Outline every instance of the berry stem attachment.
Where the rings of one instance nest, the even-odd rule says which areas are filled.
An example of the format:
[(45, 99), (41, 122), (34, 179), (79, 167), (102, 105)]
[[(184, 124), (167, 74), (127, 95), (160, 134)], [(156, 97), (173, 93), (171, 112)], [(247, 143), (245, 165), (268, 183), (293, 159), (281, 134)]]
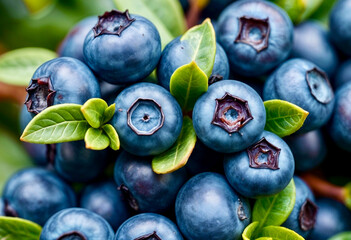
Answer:
[(322, 197), (326, 197), (331, 198), (340, 202), (344, 204), (350, 209), (351, 209), (351, 205), (350, 201), (351, 195), (350, 191), (351, 187), (350, 183), (345, 186), (340, 186), (333, 184), (322, 178), (311, 173), (306, 173), (300, 176), (309, 186), (312, 190), (316, 196)]

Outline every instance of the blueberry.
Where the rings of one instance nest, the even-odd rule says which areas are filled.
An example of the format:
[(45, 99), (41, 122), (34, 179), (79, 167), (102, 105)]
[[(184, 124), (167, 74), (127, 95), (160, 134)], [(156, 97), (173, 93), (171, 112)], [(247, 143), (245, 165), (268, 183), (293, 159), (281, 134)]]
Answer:
[(184, 240), (176, 225), (171, 220), (164, 216), (159, 214), (151, 213), (141, 213), (130, 218), (123, 223), (120, 227), (117, 232), (114, 240), (132, 240), (130, 239), (139, 240), (157, 240), (161, 239), (174, 240)]
[(155, 26), (148, 20), (142, 16), (134, 15), (129, 15), (128, 11), (123, 13), (116, 10), (112, 10), (99, 17), (98, 21), (94, 27), (87, 35), (84, 44), (83, 51), (85, 59), (89, 66), (104, 80), (113, 84), (126, 84), (139, 81), (147, 77), (156, 67), (161, 55), (161, 42), (159, 33)]
[(341, 0), (336, 2), (331, 11), (329, 15), (329, 26), (331, 38), (335, 45), (337, 47), (345, 54), (351, 56), (351, 18), (350, 14), (351, 8), (351, 0)]
[(287, 58), (292, 47), (293, 41), (293, 25), (289, 17), (286, 12), (272, 2), (257, 0), (246, 0), (244, 1), (238, 1), (231, 4), (223, 10), (219, 17), (217, 27), (217, 33), (218, 41), (222, 46), (227, 54), (231, 70), (234, 72), (244, 76), (259, 76), (267, 73)]
[(84, 240), (93, 239), (114, 240), (114, 234), (113, 230), (107, 221), (100, 216), (86, 209), (80, 208), (68, 208), (63, 210), (62, 210), (51, 217), (44, 226), (42, 232), (40, 236), (40, 240), (52, 240), (56, 239), (63, 240)]
[(351, 82), (351, 59), (350, 59), (346, 61), (345, 61), (341, 64), (339, 66), (336, 72), (335, 78), (333, 82), (332, 82), (335, 89), (337, 89), (342, 85), (345, 83), (350, 82)]
[(98, 18), (95, 16), (91, 16), (83, 19), (73, 26), (63, 40), (60, 45), (58, 51), (59, 56), (63, 56), (75, 58), (80, 60), (84, 62), (83, 47), (85, 38), (89, 31), (94, 27), (97, 22)]
[(182, 112), (180, 106), (172, 95), (166, 90), (160, 86), (152, 83), (137, 83), (123, 90), (117, 97), (115, 101), (116, 105), (116, 112), (111, 122), (118, 132), (122, 148), (131, 153), (142, 156), (149, 155), (156, 155), (166, 150), (171, 147), (178, 137), (180, 133), (182, 125)]
[(200, 97), (195, 104), (193, 111), (193, 122), (194, 128), (199, 139), (208, 147), (216, 151), (228, 153), (241, 151), (250, 145), (255, 142), (264, 129), (266, 118), (266, 112), (262, 100), (255, 90), (241, 82), (233, 80), (223, 80), (213, 84), (209, 87), (207, 92)]
[(294, 180), (296, 191), (296, 198), (294, 207), (291, 213), (286, 221), (281, 226), (286, 227), (294, 231), (300, 235), (305, 239), (307, 239), (313, 228), (316, 221), (317, 211), (318, 211), (317, 207), (315, 203), (315, 198), (311, 190), (307, 184), (303, 180), (297, 176), (294, 176)]
[[(48, 150), (49, 152), (52, 146), (52, 145), (39, 144), (35, 144), (26, 142), (22, 142), (27, 152), (31, 158), (31, 159), (36, 165), (43, 166), (47, 165), (49, 163), (48, 156)], [(24, 104), (21, 108), (20, 117), (20, 128), (21, 132), (23, 132), (25, 128), (32, 119), (32, 117), (31, 113), (27, 111), (27, 108)]]
[(337, 53), (329, 39), (328, 31), (317, 21), (310, 20), (302, 23), (294, 27), (294, 38), (293, 45), (291, 53), (291, 57), (296, 58), (303, 58), (312, 62), (322, 69), (331, 77), (334, 73), (338, 64), (338, 57)]
[(324, 137), (320, 129), (318, 129), (302, 134), (295, 134), (285, 137), (284, 139), (289, 146), (294, 156), (295, 162), (295, 169), (301, 172), (313, 169), (320, 165), (326, 157), (327, 151), (327, 145), (325, 141)]
[[(168, 90), (170, 89), (170, 82), (172, 74), (180, 67), (191, 62), (192, 60), (192, 54), (194, 50), (192, 48), (188, 41), (186, 40), (181, 41), (181, 37), (177, 37), (168, 44), (163, 51), (157, 70), (157, 74), (160, 85), (161, 85)], [(214, 80), (217, 79), (228, 79), (229, 75), (229, 63), (226, 54), (221, 46), (217, 42), (216, 47), (215, 61), (210, 79)]]
[(299, 133), (307, 132), (319, 128), (327, 123), (332, 113), (334, 105), (334, 93), (327, 76), (324, 72), (313, 63), (307, 60), (298, 58), (289, 60), (284, 63), (273, 73), (269, 77), (265, 83), (264, 87), (263, 96), (264, 100), (277, 99), (288, 101), (300, 107), (309, 112), (309, 114), (302, 127), (300, 128)]
[(5, 205), (5, 212), (7, 216), (12, 216), (27, 219), (42, 225), (55, 213), (65, 208), (76, 206), (76, 197), (71, 187), (68, 185), (54, 173), (48, 170), (37, 168), (26, 168), (16, 173), (7, 181), (3, 191), (3, 197)]
[(5, 206), (4, 201), (0, 196), (0, 216), (5, 216)]
[(115, 231), (130, 215), (127, 204), (124, 199), (121, 192), (117, 190), (117, 185), (112, 181), (103, 181), (101, 182), (95, 182), (86, 186), (83, 190), (80, 200), (80, 207), (85, 208), (102, 216), (112, 227)]
[(335, 235), (342, 232), (351, 230), (351, 214), (349, 209), (348, 209), (341, 203), (332, 199), (326, 198), (318, 198), (316, 202), (318, 209), (316, 222), (312, 231), (309, 237), (309, 240), (326, 240)]
[(336, 92), (336, 102), (332, 116), (331, 120), (328, 124), (328, 128), (329, 134), (336, 145), (341, 148), (349, 152), (351, 151), (351, 107), (350, 109), (351, 103), (351, 82), (341, 86)]
[(236, 193), (221, 174), (209, 172), (205, 172), (197, 175), (187, 181), (178, 193), (175, 207), (177, 223), (181, 231), (187, 239), (196, 240), (210, 239), (213, 240), (236, 240), (241, 239), (241, 235), (246, 226), (250, 223), (251, 217), (251, 209), (248, 201)]
[(27, 98), (25, 103), (29, 112), (36, 114), (48, 107), (52, 105), (67, 103), (84, 104), (89, 98), (98, 98), (101, 96), (98, 82), (91, 70), (82, 62), (80, 60), (68, 57), (60, 57), (48, 61), (42, 64), (34, 73), (27, 90)]
[(259, 138), (259, 141), (255, 143), (243, 151), (225, 156), (224, 161), (224, 169), (226, 177), (234, 189), (245, 197), (254, 198), (276, 194), (285, 188), (289, 183), (293, 177), (294, 171), (294, 158), (288, 145), (279, 137), (273, 133), (266, 131), (264, 131)]
[(74, 141), (72, 142), (67, 142), (56, 144), (56, 154), (54, 160), (54, 167), (58, 174), (68, 181), (73, 182), (87, 182), (96, 179), (104, 170), (109, 162), (108, 151), (107, 149), (99, 151), (92, 150), (85, 148), (85, 141)]
[(187, 178), (185, 169), (183, 168), (171, 173), (159, 175), (152, 171), (151, 163), (151, 159), (147, 157), (141, 157), (133, 155), (125, 151), (123, 151), (118, 157), (114, 169), (114, 177), (115, 181), (125, 196), (131, 208), (137, 212), (151, 212), (162, 213), (170, 209), (173, 205), (178, 191)]

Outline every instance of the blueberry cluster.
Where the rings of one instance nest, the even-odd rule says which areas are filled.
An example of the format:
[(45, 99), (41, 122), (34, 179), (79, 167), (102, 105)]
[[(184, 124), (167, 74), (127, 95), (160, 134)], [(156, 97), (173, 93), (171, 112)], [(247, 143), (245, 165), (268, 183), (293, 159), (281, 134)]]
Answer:
[[(191, 62), (194, 50), (188, 40), (180, 36), (175, 38), (162, 49), (160, 34), (154, 24), (144, 17), (125, 11), (112, 10), (83, 20), (74, 27), (62, 42), (58, 50), (60, 56), (41, 65), (35, 72), (27, 88), (27, 98), (21, 112), (21, 125), (22, 131), (33, 117), (51, 106), (66, 103), (84, 104), (90, 98), (101, 98), (110, 103), (115, 103), (115, 112), (111, 122), (118, 134), (122, 149), (116, 152), (109, 149), (98, 151), (86, 149), (84, 140), (45, 145), (24, 143), (37, 166), (19, 171), (8, 180), (0, 199), (0, 215), (24, 218), (44, 226), (39, 240), (205, 240), (217, 240), (242, 239), (243, 230), (252, 222), (252, 204), (257, 199), (277, 194), (286, 188), (293, 178), (296, 189), (296, 199), (293, 211), (282, 226), (291, 229), (306, 239), (317, 240), (327, 239), (337, 233), (351, 229), (351, 212), (342, 204), (330, 198), (318, 198), (301, 176), (306, 172), (317, 169), (331, 156), (337, 162), (336, 155), (327, 153), (329, 142), (339, 152), (351, 152), (351, 63), (347, 59), (351, 52), (351, 0), (339, 0), (330, 15), (330, 30), (326, 30), (318, 23), (310, 20), (294, 26), (288, 14), (275, 3), (260, 0), (218, 1), (213, 0), (203, 12), (205, 17), (211, 17), (216, 36), (216, 52), (212, 71), (208, 80), (209, 89), (198, 98), (191, 112), (185, 112), (170, 91), (171, 77), (177, 69)], [(191, 116), (197, 140), (186, 166), (166, 174), (157, 174), (152, 169), (151, 158), (171, 148), (181, 134), (184, 116)], [(267, 117), (264, 100), (281, 99), (294, 104), (309, 112), (307, 119), (296, 133), (283, 138), (265, 129)], [(190, 7), (182, 1), (185, 9)]]

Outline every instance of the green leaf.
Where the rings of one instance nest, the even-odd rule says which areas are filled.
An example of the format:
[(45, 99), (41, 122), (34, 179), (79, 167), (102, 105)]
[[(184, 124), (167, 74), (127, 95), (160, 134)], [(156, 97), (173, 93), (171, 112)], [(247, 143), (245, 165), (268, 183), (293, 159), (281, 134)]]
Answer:
[(86, 132), (90, 126), (89, 125), (81, 111), (81, 105), (75, 104), (59, 104), (47, 108), (43, 111), (36, 115), (29, 123), (25, 129), (21, 137), (21, 140), (27, 142), (45, 144), (51, 144), (63, 142), (83, 140)]
[(3, 187), (6, 182), (13, 174), (21, 169), (28, 167), (33, 166), (33, 164), (31, 160), (20, 141), (19, 141), (17, 137), (6, 130), (0, 127), (0, 194), (2, 191)]
[(342, 232), (338, 234), (333, 236), (334, 237), (332, 237), (327, 240), (350, 240), (351, 238), (351, 231), (346, 231), (348, 232)]
[(186, 24), (184, 14), (181, 6), (179, 1), (173, 0), (151, 0), (153, 1), (145, 0), (113, 0), (117, 8), (123, 11), (128, 9), (131, 14), (135, 14), (140, 15), (148, 19), (155, 25), (159, 32), (161, 37), (162, 49), (171, 41), (177, 36), (183, 34), (186, 29)]
[(288, 14), (294, 24), (297, 24), (309, 18), (318, 8), (321, 4), (322, 4), (323, 0), (270, 0), (273, 2), (284, 9)]
[(303, 109), (298, 106), (291, 103), (287, 101), (276, 99), (264, 101), (264, 105), (266, 110), (266, 121), (265, 130), (272, 132), (276, 134), (281, 137), (287, 136), (295, 132), (302, 127), (303, 124), (309, 113)]
[(102, 128), (106, 134), (109, 138), (110, 142), (110, 144), (109, 146), (114, 150), (119, 150), (120, 146), (120, 143), (118, 135), (114, 127), (110, 124), (106, 124), (102, 126)]
[(329, 0), (327, 1), (323, 1), (321, 5), (319, 7), (310, 17), (310, 19), (314, 19), (319, 21), (321, 23), (327, 28), (328, 28), (330, 12), (337, 0)]
[(30, 240), (39, 240), (42, 229), (39, 225), (33, 222), (24, 219), (12, 217), (0, 217), (0, 239), (3, 240), (17, 240), (21, 239)]
[(277, 226), (281, 225), (287, 219), (294, 207), (296, 197), (295, 186), (293, 178), (286, 188), (279, 193), (268, 197), (264, 197), (257, 199), (254, 205), (252, 215), (252, 221), (258, 221), (259, 223), (258, 229), (261, 229), (263, 227), (272, 225)]
[(86, 146), (87, 149), (98, 150), (102, 150), (107, 148), (110, 144), (110, 140), (106, 133), (102, 129), (90, 128), (86, 131), (85, 138), (84, 138)]
[(216, 38), (214, 29), (210, 19), (208, 18), (203, 21), (202, 24), (195, 26), (190, 29), (181, 37), (180, 41), (187, 41), (193, 51), (192, 50), (191, 57), (192, 61), (195, 61), (200, 68), (207, 76), (209, 78), (212, 72), (213, 67), (215, 58), (216, 50)]
[(273, 240), (304, 240), (304, 238), (295, 232), (287, 228), (279, 226), (268, 226), (263, 228), (259, 235), (260, 237), (264, 237), (269, 238)]
[[(83, 106), (82, 105), (81, 110), (84, 116), (87, 121), (93, 128), (97, 128), (101, 127), (104, 121), (105, 111), (108, 107), (107, 103), (102, 99), (98, 98), (92, 98), (85, 102)], [(110, 115), (110, 109), (107, 114)]]
[(8, 84), (22, 86), (27, 86), (31, 79), (33, 74), (38, 67), (43, 63), (47, 61), (57, 57), (57, 54), (53, 51), (47, 49), (39, 48), (23, 48), (19, 49), (13, 50), (1, 55), (0, 56), (0, 81)]
[(208, 87), (208, 79), (206, 75), (197, 65), (193, 60), (191, 63), (184, 65), (179, 68), (172, 74), (170, 82), (170, 91), (172, 95), (176, 98), (179, 104), (184, 111), (188, 111), (192, 110), (194, 106), (196, 101), (203, 93), (207, 91)]
[(253, 222), (246, 227), (243, 232), (242, 235), (243, 240), (250, 240), (252, 237), (254, 233), (259, 225), (259, 222), (255, 221), (257, 222)]
[(260, 237), (258, 238), (254, 239), (256, 240), (273, 240), (273, 238), (269, 237)]
[(193, 127), (192, 120), (186, 116), (183, 120), (183, 124), (180, 135), (177, 140), (170, 149), (154, 157), (152, 161), (152, 170), (158, 174), (164, 174), (169, 173), (175, 171), (184, 166), (187, 162), (195, 146), (196, 140), (196, 135), (195, 131)]
[(348, 208), (349, 209), (351, 210), (351, 182), (349, 183), (347, 183), (344, 188), (345, 204)]
[(110, 121), (114, 115), (115, 111), (115, 103), (112, 104), (108, 107), (105, 109), (103, 123), (104, 124)]

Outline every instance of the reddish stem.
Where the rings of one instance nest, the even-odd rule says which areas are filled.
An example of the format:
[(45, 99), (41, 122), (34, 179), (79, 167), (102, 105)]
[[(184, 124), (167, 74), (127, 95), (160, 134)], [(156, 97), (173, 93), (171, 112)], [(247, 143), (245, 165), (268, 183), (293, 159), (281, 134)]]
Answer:
[(186, 14), (186, 18), (187, 26), (188, 29), (198, 24), (200, 18), (201, 12), (201, 10), (199, 6), (198, 5), (197, 0), (188, 0), (189, 2), (189, 8)]
[(345, 203), (345, 191), (344, 187), (333, 184), (329, 182), (322, 178), (310, 173), (307, 173), (300, 176), (309, 186), (312, 190), (316, 196), (322, 197), (326, 197), (334, 199), (343, 203)]

